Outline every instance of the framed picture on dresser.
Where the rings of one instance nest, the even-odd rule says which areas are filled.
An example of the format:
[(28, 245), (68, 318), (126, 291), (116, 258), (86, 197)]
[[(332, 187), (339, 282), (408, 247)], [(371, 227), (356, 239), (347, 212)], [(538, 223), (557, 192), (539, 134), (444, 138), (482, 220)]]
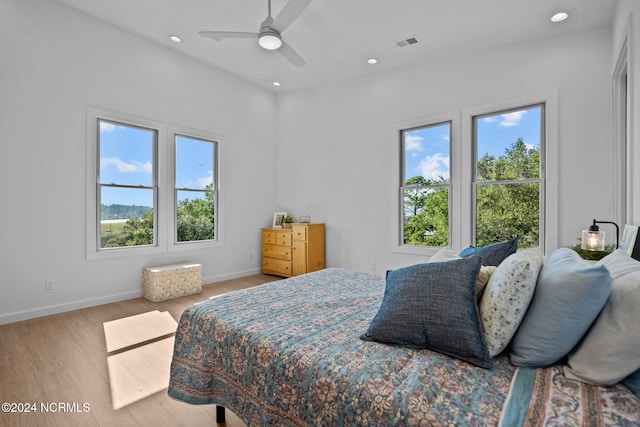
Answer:
[(275, 212), (273, 217), (272, 228), (282, 228), (283, 226), (283, 218), (287, 216), (287, 212)]

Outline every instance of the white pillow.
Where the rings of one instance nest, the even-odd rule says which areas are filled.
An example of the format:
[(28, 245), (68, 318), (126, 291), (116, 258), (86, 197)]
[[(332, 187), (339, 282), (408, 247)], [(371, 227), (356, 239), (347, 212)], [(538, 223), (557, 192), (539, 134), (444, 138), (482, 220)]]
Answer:
[(538, 248), (530, 248), (511, 255), (500, 264), (490, 278), (480, 302), (480, 313), (484, 329), (484, 337), (491, 357), (497, 356), (506, 348), (522, 321), (533, 296), (538, 275), (543, 263), (543, 258)]
[(622, 251), (616, 251), (601, 260), (598, 264), (608, 268), (613, 279), (609, 300), (584, 339), (569, 356), (567, 366), (563, 369), (566, 377), (600, 385), (612, 385), (622, 380), (640, 368), (640, 262), (630, 257)]
[(461, 259), (459, 255), (448, 248), (443, 248), (430, 257), (427, 262), (444, 262), (452, 260)]

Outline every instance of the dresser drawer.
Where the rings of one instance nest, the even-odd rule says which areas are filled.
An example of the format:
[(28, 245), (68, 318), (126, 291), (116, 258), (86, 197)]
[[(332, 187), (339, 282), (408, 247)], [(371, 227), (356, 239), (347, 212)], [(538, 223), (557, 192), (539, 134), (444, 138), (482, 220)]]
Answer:
[(275, 235), (275, 244), (277, 245), (290, 247), (291, 246), (292, 238), (292, 234), (290, 230), (286, 230), (288, 231), (276, 232)]
[(291, 276), (292, 272), (292, 262), (290, 261), (262, 257), (262, 272), (265, 274), (272, 274), (286, 276)]
[(283, 246), (264, 244), (262, 248), (262, 256), (268, 258), (275, 258), (285, 260), (292, 260), (292, 248), (289, 246)]
[(293, 240), (307, 240), (307, 227), (303, 225), (295, 225), (295, 223), (292, 227)]
[(265, 244), (284, 246), (291, 246), (292, 234), (290, 230), (282, 231), (262, 230), (262, 243)]

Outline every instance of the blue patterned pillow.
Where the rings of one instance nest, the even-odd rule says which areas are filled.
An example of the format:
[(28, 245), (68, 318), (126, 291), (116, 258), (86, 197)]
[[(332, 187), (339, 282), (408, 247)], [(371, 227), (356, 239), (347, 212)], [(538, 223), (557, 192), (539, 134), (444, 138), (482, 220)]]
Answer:
[(381, 307), (371, 323), (366, 333), (360, 337), (364, 340), (398, 345), (420, 349), (428, 349), (454, 357), (484, 368), (491, 367), (491, 360), (484, 341), (475, 294), (475, 284), (481, 262), (480, 256), (446, 262), (424, 263), (394, 270), (388, 273), (385, 291)]
[(639, 369), (629, 376), (623, 380), (623, 384), (639, 397), (640, 397), (640, 369)]
[(606, 266), (593, 266), (585, 261), (574, 251), (568, 248), (559, 248), (547, 259), (540, 272), (532, 301), (521, 325), (513, 339), (511, 346), (511, 361), (515, 366), (536, 367), (544, 367), (553, 364), (569, 353), (585, 334), (604, 306), (609, 296), (612, 279)]
[(510, 255), (517, 251), (518, 239), (518, 235), (512, 239), (507, 241), (493, 244), (479, 248), (471, 246), (461, 251), (459, 255), (464, 258), (476, 255), (483, 257), (483, 265), (488, 266), (497, 266)]

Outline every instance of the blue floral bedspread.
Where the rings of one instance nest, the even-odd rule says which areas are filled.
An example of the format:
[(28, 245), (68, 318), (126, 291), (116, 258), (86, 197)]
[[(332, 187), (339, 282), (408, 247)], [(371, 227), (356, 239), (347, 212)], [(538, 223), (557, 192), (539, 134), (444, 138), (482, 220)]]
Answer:
[(493, 369), (483, 369), (428, 350), (415, 350), (359, 340), (380, 306), (385, 286), (384, 277), (341, 269), (328, 269), (216, 297), (184, 310), (176, 335), (169, 390), (170, 396), (192, 404), (218, 404), (229, 408), (250, 426), (336, 426), (497, 425), (514, 370), (505, 358), (494, 359)]

